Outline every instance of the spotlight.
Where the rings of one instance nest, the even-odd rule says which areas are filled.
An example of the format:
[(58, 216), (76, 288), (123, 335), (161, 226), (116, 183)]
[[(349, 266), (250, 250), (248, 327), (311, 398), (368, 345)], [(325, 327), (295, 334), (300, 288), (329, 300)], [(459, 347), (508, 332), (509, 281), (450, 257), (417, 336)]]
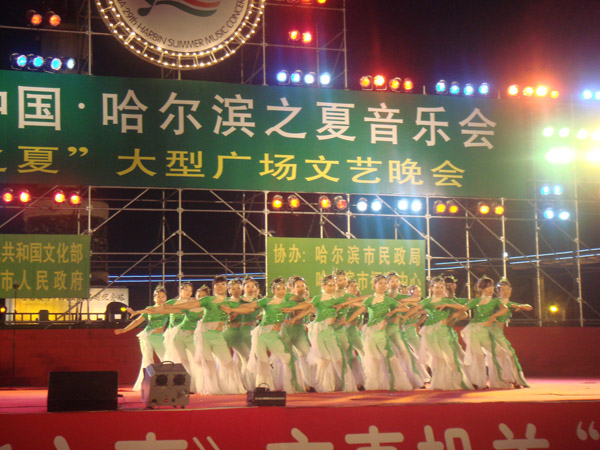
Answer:
[(596, 91), (594, 95), (594, 99), (596, 100), (600, 100), (600, 91)]
[(27, 56), (23, 54), (16, 53), (12, 53), (10, 57), (11, 68), (18, 70), (20, 70), (26, 67), (27, 65)]
[(281, 195), (277, 194), (272, 199), (271, 205), (274, 210), (281, 210), (283, 206), (283, 198)]
[(310, 86), (314, 84), (316, 80), (316, 74), (313, 72), (309, 72), (304, 75), (304, 84), (308, 85)]
[(389, 87), (392, 92), (397, 92), (400, 90), (402, 83), (401, 84), (401, 79), (397, 77), (393, 78), (394, 79), (389, 80)]
[(82, 200), (81, 197), (80, 193), (78, 191), (74, 191), (69, 194), (69, 203), (72, 205), (77, 206), (75, 205), (80, 205)]
[(591, 135), (592, 140), (596, 141), (600, 141), (600, 130), (594, 130)]
[(552, 193), (557, 196), (561, 196), (562, 195), (564, 190), (562, 185), (556, 184), (558, 185), (554, 185), (552, 189)]
[(565, 127), (566, 128), (561, 128), (558, 132), (559, 137), (564, 138), (568, 137), (570, 133), (570, 129)]
[(411, 208), (411, 212), (416, 213), (418, 213), (422, 211), (423, 207), (423, 202), (419, 199), (414, 199), (411, 203), (410, 210)]
[(448, 213), (453, 214), (454, 214), (458, 213), (459, 209), (458, 203), (457, 205), (455, 201), (449, 200), (446, 204), (447, 209)]
[(31, 196), (30, 192), (26, 189), (24, 189), (19, 192), (19, 201), (22, 203), (29, 203), (31, 200)]
[(482, 202), (479, 202), (477, 206), (477, 210), (480, 215), (486, 215), (490, 213), (490, 205), (486, 202)]
[(29, 25), (35, 27), (40, 26), (43, 20), (42, 15), (33, 10), (29, 10), (27, 13), (27, 20)]
[(397, 209), (402, 212), (407, 211), (409, 208), (409, 203), (408, 199), (402, 198), (403, 199), (399, 199), (397, 203)]
[(445, 94), (447, 91), (447, 84), (445, 80), (441, 80), (436, 83), (435, 90), (437, 94)]
[(382, 201), (378, 198), (375, 198), (371, 203), (371, 210), (376, 213), (380, 212), (382, 209), (383, 205)]
[(439, 200), (436, 200), (434, 204), (434, 212), (437, 214), (444, 214), (446, 211), (446, 205), (443, 201)]
[(321, 209), (324, 210), (328, 210), (330, 209), (332, 205), (331, 201), (329, 197), (325, 195), (323, 195), (319, 197), (319, 204)]
[(287, 199), (289, 208), (292, 210), (297, 210), (300, 206), (300, 200), (297, 195), (291, 194), (290, 194)]
[(554, 133), (554, 128), (550, 126), (548, 126), (543, 129), (542, 133), (544, 137), (552, 137)]
[(474, 88), (471, 83), (466, 83), (463, 89), (464, 96), (473, 96), (474, 94)]
[(290, 77), (290, 81), (295, 85), (301, 85), (302, 83), (303, 75), (301, 70), (297, 70), (291, 74)]
[(571, 148), (565, 147), (557, 147), (551, 149), (546, 153), (545, 157), (548, 162), (552, 164), (568, 164), (572, 162), (575, 156), (574, 152)]
[(387, 89), (386, 80), (384, 76), (382, 75), (376, 75), (373, 79), (373, 84), (376, 90), (385, 90)]
[(545, 97), (547, 94), (548, 96), (548, 87), (543, 85), (538, 85), (535, 91), (535, 95), (539, 97)]
[(449, 93), (452, 95), (458, 95), (460, 92), (460, 85), (458, 82), (454, 81), (455, 82), (452, 82), (449, 89)]
[(523, 89), (523, 95), (526, 97), (530, 97), (534, 95), (534, 88), (530, 86), (528, 86)]
[(283, 70), (278, 72), (276, 76), (277, 82), (281, 85), (286, 85), (290, 83), (290, 79), (289, 74), (286, 70)]
[(560, 210), (558, 215), (559, 219), (565, 221), (570, 219), (570, 212), (566, 210)]
[(49, 57), (45, 59), (45, 67), (44, 67), (46, 71), (55, 72), (56, 72), (60, 71), (63, 66), (63, 62), (61, 58), (55, 57)]
[(554, 209), (550, 206), (549, 206), (544, 209), (543, 214), (544, 218), (549, 220), (554, 218), (555, 217), (555, 213)]
[(546, 196), (550, 195), (551, 191), (551, 187), (548, 185), (544, 185), (540, 187), (540, 193), (542, 196)]
[(518, 85), (512, 85), (508, 87), (507, 92), (508, 96), (513, 98), (518, 96), (520, 91)]
[(409, 78), (405, 78), (403, 84), (403, 90), (406, 92), (412, 92), (414, 85), (413, 81)]
[(346, 209), (348, 205), (347, 200), (347, 199), (342, 196), (336, 196), (334, 199), (334, 203), (336, 208), (338, 211), (342, 211)]
[(299, 41), (300, 37), (300, 31), (295, 29), (288, 32), (288, 37), (289, 41), (294, 42), (295, 42)]
[(504, 214), (505, 212), (505, 207), (501, 204), (496, 202), (492, 204), (491, 208), (493, 212), (496, 216), (500, 216)]
[(591, 149), (586, 155), (586, 159), (590, 162), (596, 164), (600, 162), (600, 149), (596, 148), (597, 149)]
[(2, 197), (2, 201), (5, 203), (11, 203), (14, 199), (14, 193), (12, 189), (8, 188), (6, 188), (3, 192)]
[(361, 77), (359, 83), (363, 91), (364, 90), (372, 90), (373, 88), (373, 80), (372, 76), (368, 75), (366, 75)]
[(312, 43), (313, 37), (311, 32), (307, 31), (302, 33), (302, 43), (306, 45)]
[(358, 203), (357, 201), (356, 207), (359, 212), (366, 212), (366, 211), (368, 208), (368, 203), (366, 199), (364, 198), (359, 198)]
[(585, 100), (591, 100), (593, 97), (593, 93), (591, 90), (587, 89), (582, 92), (582, 98)]
[(30, 54), (29, 56), (28, 54), (28, 61), (27, 68), (30, 70), (38, 70), (42, 68), (45, 62), (43, 57), (42, 56)]
[(46, 14), (46, 19), (49, 25), (54, 28), (58, 27), (61, 23), (61, 16), (52, 11), (48, 11)]
[(579, 129), (576, 135), (577, 139), (582, 140), (588, 139), (587, 138), (589, 134), (587, 130), (585, 129)]
[(479, 95), (484, 96), (488, 96), (490, 92), (490, 88), (488, 83), (485, 82), (480, 84), (478, 89), (479, 93)]
[(553, 99), (555, 99), (559, 97), (560, 96), (560, 92), (557, 90), (553, 90), (551, 91), (550, 92), (550, 97)]
[(559, 310), (558, 306), (554, 305), (550, 305), (552, 306), (548, 306), (550, 307), (548, 308), (550, 312), (554, 314), (558, 312)]
[(327, 0), (317, 0), (317, 3), (322, 5), (326, 3)]
[(53, 195), (54, 202), (57, 204), (61, 204), (65, 202), (66, 201), (66, 197), (63, 191), (59, 189), (55, 191)]
[(330, 86), (332, 82), (332, 79), (330, 73), (326, 72), (323, 72), (319, 77), (319, 84), (326, 87)]

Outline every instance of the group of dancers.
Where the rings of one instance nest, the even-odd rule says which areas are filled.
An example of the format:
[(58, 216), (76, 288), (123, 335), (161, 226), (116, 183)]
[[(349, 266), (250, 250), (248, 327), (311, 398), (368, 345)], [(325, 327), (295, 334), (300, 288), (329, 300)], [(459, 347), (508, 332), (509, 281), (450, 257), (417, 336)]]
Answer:
[[(429, 281), (429, 297), (422, 300), (420, 286), (402, 286), (397, 272), (373, 276), (373, 294), (361, 296), (356, 280), (348, 279), (342, 269), (321, 279), (321, 293), (310, 298), (303, 277), (277, 278), (270, 284), (270, 295), (260, 298), (258, 282), (252, 278), (227, 280), (223, 275), (215, 277), (210, 288), (204, 284), (194, 293), (191, 283), (181, 283), (178, 297), (168, 301), (165, 287), (157, 287), (154, 293), (154, 305), (139, 311), (128, 310), (134, 319), (126, 328), (115, 330), (116, 335), (130, 331), (146, 322), (145, 328), (138, 334), (142, 355), (142, 368), (133, 390), (140, 390), (145, 367), (154, 363), (154, 353), (162, 361), (181, 362), (191, 377), (191, 391), (200, 394), (241, 394), (260, 386), (289, 393), (371, 390), (406, 391), (421, 388), (449, 390), (494, 388), (499, 389), (528, 387), (515, 352), (502, 329), (514, 311), (531, 310), (531, 306), (510, 301), (512, 287), (505, 278), (496, 283), (484, 276), (476, 282), (477, 298), (456, 298), (456, 279), (452, 277), (436, 277)], [(461, 347), (454, 325), (460, 320), (470, 320), (461, 332), (466, 348)]]

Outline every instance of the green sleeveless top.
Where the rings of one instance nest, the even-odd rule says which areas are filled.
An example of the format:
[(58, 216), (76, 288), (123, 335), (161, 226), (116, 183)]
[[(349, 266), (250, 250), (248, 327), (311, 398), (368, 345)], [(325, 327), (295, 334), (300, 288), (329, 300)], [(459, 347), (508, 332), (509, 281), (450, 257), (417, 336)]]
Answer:
[(368, 311), (368, 319), (367, 326), (372, 326), (377, 324), (387, 319), (387, 313), (398, 305), (397, 301), (385, 295), (383, 296), (383, 300), (379, 302), (374, 303), (375, 296), (373, 295), (366, 299), (363, 305)]
[(485, 304), (480, 304), (482, 298), (476, 298), (472, 300), (466, 306), (474, 311), (473, 317), (470, 322), (473, 323), (480, 323), (488, 321), (491, 315), (498, 310), (501, 305), (501, 301), (497, 298), (491, 298), (489, 302)]
[[(184, 313), (180, 313), (176, 312), (178, 313), (170, 313), (169, 316), (169, 328), (171, 328), (180, 325), (183, 321), (185, 317)], [(171, 299), (166, 302), (166, 303), (170, 305), (174, 305), (180, 297), (176, 297), (178, 298)]]
[(227, 322), (229, 316), (220, 307), (224, 305), (230, 306), (227, 298), (222, 302), (216, 303), (213, 301), (217, 298), (214, 296), (208, 296), (200, 299), (200, 304), (204, 309), (204, 315), (202, 319), (202, 323), (215, 322)]
[(452, 299), (447, 298), (443, 298), (438, 302), (432, 303), (432, 298), (429, 297), (421, 301), (422, 307), (427, 311), (428, 317), (424, 325), (433, 325), (447, 318), (454, 310), (450, 308), (440, 309), (435, 308), (436, 305), (451, 304), (459, 304)]

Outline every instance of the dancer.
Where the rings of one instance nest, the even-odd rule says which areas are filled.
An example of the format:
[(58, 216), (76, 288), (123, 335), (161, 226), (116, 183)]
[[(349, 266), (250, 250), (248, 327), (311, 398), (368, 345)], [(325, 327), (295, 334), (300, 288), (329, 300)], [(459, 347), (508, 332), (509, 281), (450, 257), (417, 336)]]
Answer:
[(508, 309), (507, 313), (496, 318), (489, 329), (494, 339), (494, 343), (502, 350), (498, 352), (498, 356), (504, 379), (513, 384), (515, 388), (529, 387), (524, 376), (523, 371), (515, 351), (506, 337), (504, 333), (504, 328), (511, 316), (513, 312), (524, 311), (530, 311), (533, 309), (531, 305), (512, 302), (510, 299), (512, 292), (512, 286), (506, 278), (502, 278), (498, 283), (496, 287), (496, 291), (500, 300)]
[(391, 344), (385, 330), (387, 314), (397, 306), (397, 302), (385, 295), (388, 289), (386, 275), (376, 275), (373, 279), (373, 285), (375, 293), (363, 302), (346, 322), (350, 322), (363, 312), (368, 312), (368, 321), (364, 330), (364, 348), (365, 356), (363, 360), (365, 376), (365, 389), (370, 390), (412, 390), (413, 386), (401, 364), (399, 356)]
[[(302, 383), (298, 378), (295, 365), (295, 357), (280, 335), (281, 328), (285, 318), (285, 314), (281, 309), (295, 306), (295, 302), (283, 300), (286, 293), (286, 284), (283, 278), (276, 278), (271, 284), (272, 297), (259, 300), (256, 305), (262, 312), (262, 320), (252, 333), (252, 347), (249, 360), (248, 369), (256, 375), (255, 386), (266, 384), (270, 389), (284, 390), (288, 393), (303, 392)], [(243, 305), (236, 307), (225, 307), (224, 310), (229, 313), (247, 314), (252, 312), (257, 308), (251, 305)], [(274, 361), (274, 368), (272, 368), (269, 353)], [(298, 314), (298, 319), (303, 318), (302, 314)]]
[[(123, 329), (115, 329), (114, 334), (119, 335), (131, 331), (146, 321), (146, 327), (137, 336), (139, 340), (142, 356), (142, 360), (139, 375), (133, 387), (133, 391), (141, 391), (141, 387), (144, 376), (144, 369), (148, 366), (154, 363), (154, 353), (157, 355), (160, 361), (164, 360), (165, 349), (163, 340), (163, 336), (169, 317), (167, 314), (151, 314), (144, 313), (134, 320)], [(154, 308), (159, 308), (166, 302), (167, 298), (166, 288), (159, 286), (154, 291), (153, 299), (155, 304)], [(130, 313), (135, 312), (129, 309)]]
[(489, 383), (489, 388), (507, 388), (512, 386), (503, 379), (501, 367), (498, 358), (498, 347), (495, 343), (490, 331), (490, 327), (495, 318), (508, 313), (507, 309), (498, 298), (493, 298), (494, 284), (490, 278), (483, 276), (477, 283), (477, 291), (479, 296), (468, 303), (467, 307), (473, 311), (473, 316), (468, 325), (462, 330), (461, 334), (466, 345), (464, 362), (472, 383), (479, 388), (487, 388)]
[(421, 301), (421, 306), (427, 311), (428, 317), (420, 331), (421, 341), (419, 352), (419, 360), (432, 369), (430, 389), (452, 390), (465, 389), (474, 389), (465, 371), (458, 350), (460, 346), (455, 335), (447, 324), (447, 320), (451, 312), (455, 310), (466, 311), (467, 307), (459, 304), (448, 298), (444, 298), (445, 286), (442, 277), (435, 277), (430, 282), (430, 297)]
[(347, 359), (347, 349), (342, 348), (334, 326), (339, 313), (335, 306), (344, 302), (344, 298), (336, 298), (334, 294), (336, 287), (334, 275), (327, 275), (321, 279), (322, 294), (313, 297), (312, 304), (317, 312), (310, 331), (310, 338), (311, 348), (308, 361), (316, 367), (314, 388), (319, 392), (331, 392), (337, 390), (348, 392), (357, 391), (357, 386)]

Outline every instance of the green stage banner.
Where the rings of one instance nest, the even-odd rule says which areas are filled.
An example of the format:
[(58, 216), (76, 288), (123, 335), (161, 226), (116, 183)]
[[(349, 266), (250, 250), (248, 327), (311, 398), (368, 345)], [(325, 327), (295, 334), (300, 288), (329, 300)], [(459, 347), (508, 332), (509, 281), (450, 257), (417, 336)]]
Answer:
[(0, 238), (0, 297), (9, 298), (87, 298), (89, 294), (90, 254), (90, 237), (77, 235), (34, 235), (2, 234)]
[(0, 71), (0, 175), (3, 183), (157, 187), (345, 193), (364, 193), (523, 198), (532, 195), (526, 184), (532, 173), (532, 145), (529, 111), (518, 101), (492, 99), (342, 90), (288, 86), (257, 86), (191, 81), (124, 78)]
[(267, 286), (277, 277), (303, 276), (312, 296), (321, 292), (321, 278), (339, 269), (345, 270), (348, 278), (356, 278), (360, 290), (363, 294), (372, 292), (371, 280), (374, 275), (393, 271), (399, 273), (400, 282), (408, 285), (415, 284), (421, 287), (425, 286), (425, 240), (335, 239), (302, 238), (286, 238), (268, 237), (267, 242)]

